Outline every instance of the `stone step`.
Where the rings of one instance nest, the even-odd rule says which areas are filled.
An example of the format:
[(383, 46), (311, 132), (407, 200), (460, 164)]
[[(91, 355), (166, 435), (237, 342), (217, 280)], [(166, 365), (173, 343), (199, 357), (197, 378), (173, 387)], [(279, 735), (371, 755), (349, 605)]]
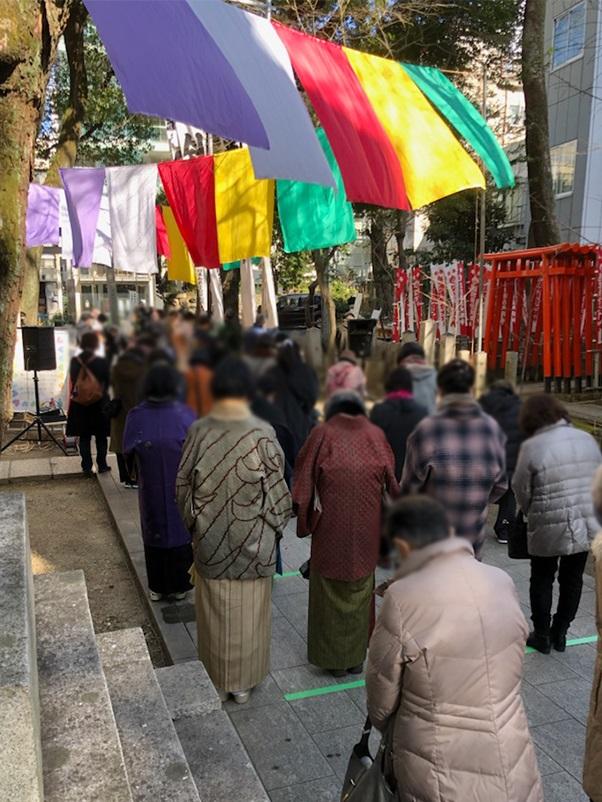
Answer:
[(124, 760), (111, 702), (96, 643), (88, 602), (83, 571), (39, 575), (34, 581), (40, 699), (44, 797), (45, 802), (132, 802)]
[(1, 492), (0, 497), (0, 734), (0, 799), (12, 802), (41, 802), (43, 797), (38, 684), (36, 654), (33, 586), (25, 498), (23, 494)]
[[(219, 698), (202, 665), (197, 661), (190, 661), (157, 671), (174, 724), (196, 784), (204, 802), (269, 802), (269, 797), (259, 778), (242, 742), (227, 713), (217, 704)], [(210, 687), (206, 686), (209, 679)]]
[(155, 673), (168, 708), (174, 721), (184, 717), (207, 713), (217, 710), (221, 710), (222, 704), (219, 695), (207, 673), (203, 664), (198, 659), (171, 666), (157, 669)]
[(102, 664), (108, 685), (124, 756), (133, 802), (200, 802), (200, 798), (151, 662), (142, 630), (138, 628), (97, 635), (97, 640)]

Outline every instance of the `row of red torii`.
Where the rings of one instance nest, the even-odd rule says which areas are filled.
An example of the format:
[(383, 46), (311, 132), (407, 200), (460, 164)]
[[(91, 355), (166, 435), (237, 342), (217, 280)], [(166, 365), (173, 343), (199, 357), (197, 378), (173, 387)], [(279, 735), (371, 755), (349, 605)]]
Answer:
[[(602, 349), (602, 251), (598, 245), (565, 244), (542, 248), (486, 254), (483, 286), (485, 318), (483, 348), (487, 355), (487, 367), (492, 374), (504, 372), (508, 352), (518, 353), (518, 376), (523, 379), (543, 380), (547, 390), (578, 392), (599, 382), (599, 354)], [(401, 334), (407, 331), (418, 333), (422, 320), (428, 317), (435, 322), (436, 336), (451, 334), (464, 339), (464, 348), (474, 346), (478, 334), (480, 265), (454, 262), (447, 265), (433, 265), (426, 270), (418, 266), (396, 270), (393, 339), (399, 341)]]

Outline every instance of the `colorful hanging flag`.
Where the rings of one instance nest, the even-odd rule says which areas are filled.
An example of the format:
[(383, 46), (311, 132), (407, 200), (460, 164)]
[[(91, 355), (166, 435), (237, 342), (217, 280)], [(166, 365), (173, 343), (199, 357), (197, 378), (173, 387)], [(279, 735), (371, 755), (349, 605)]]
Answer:
[(60, 241), (59, 216), (60, 197), (63, 193), (61, 189), (42, 185), (35, 183), (30, 183), (28, 191), (28, 199), (26, 215), (26, 247), (32, 247), (46, 245), (58, 245)]
[(410, 75), (399, 63), (316, 39), (274, 23), (289, 52), (294, 68), (306, 91), (327, 134), (341, 171), (349, 200), (400, 209), (419, 208), (440, 198), (468, 188), (486, 186), (480, 169)]
[(348, 202), (341, 174), (324, 130), (319, 128), (317, 135), (336, 180), (336, 191), (330, 188), (301, 182), (277, 181), (278, 214), (284, 241), (284, 251), (288, 253), (300, 251), (327, 248), (355, 241), (357, 236), (352, 205)]
[(334, 186), (334, 178), (317, 139), (308, 111), (297, 89), (289, 57), (283, 44), (269, 20), (217, 0), (188, 0), (190, 6), (206, 30), (217, 44), (246, 91), (259, 115), (269, 140), (269, 149), (250, 148), (256, 178), (290, 179), (330, 186)]
[(60, 173), (64, 188), (71, 227), (73, 247), (73, 264), (77, 267), (90, 267), (93, 260), (94, 246), (105, 177), (105, 168), (61, 168)]
[(353, 202), (360, 202), (392, 208), (410, 209), (400, 164), (392, 144), (359, 82), (342, 48), (332, 43), (314, 38), (273, 22), (276, 30), (286, 46), (295, 71), (308, 95), (327, 136), (342, 174), (348, 199)]
[(469, 101), (441, 71), (435, 68), (402, 63), (402, 67), (420, 89), (458, 133), (475, 151), (491, 174), (498, 188), (511, 188), (516, 184), (511, 165), (506, 154), (485, 119)]
[(214, 155), (215, 199), (220, 262), (225, 263), (255, 256), (270, 256), (273, 224), (274, 200), (274, 181), (254, 178), (249, 149), (243, 148)]
[(107, 168), (107, 178), (114, 265), (120, 269), (131, 272), (148, 274), (157, 272), (155, 205), (157, 189), (157, 165), (138, 165)]
[(214, 160), (212, 156), (179, 161), (163, 162), (159, 164), (159, 173), (169, 203), (185, 243), (195, 264), (209, 268), (216, 268), (220, 266), (215, 205)]
[(264, 126), (253, 103), (226, 57), (185, 0), (158, 2), (151, 0), (84, 0), (106, 49), (131, 111), (183, 122), (229, 139), (243, 141), (261, 148), (269, 148), (270, 142)]
[(368, 98), (375, 110), (394, 147), (401, 164), (407, 193), (413, 208), (420, 208), (441, 198), (465, 189), (485, 186), (484, 177), (479, 167), (402, 67), (396, 62), (347, 48), (343, 49)]
[(171, 251), (167, 231), (165, 224), (161, 207), (158, 204), (155, 208), (156, 241), (157, 253), (168, 258), (171, 258)]
[(181, 234), (172, 211), (169, 207), (163, 206), (161, 209), (166, 230), (168, 237), (171, 256), (168, 260), (168, 279), (175, 280), (192, 284), (196, 284), (196, 276), (195, 267)]

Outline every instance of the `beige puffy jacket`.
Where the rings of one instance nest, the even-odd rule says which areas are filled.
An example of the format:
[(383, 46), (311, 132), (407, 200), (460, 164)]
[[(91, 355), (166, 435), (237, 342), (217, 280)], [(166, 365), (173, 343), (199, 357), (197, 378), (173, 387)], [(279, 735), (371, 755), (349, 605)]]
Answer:
[(399, 802), (543, 802), (541, 782), (521, 695), (524, 648), (528, 630), (511, 578), (501, 570), (475, 561), (471, 545), (465, 539), (451, 538), (413, 552), (403, 565), (399, 578), (389, 588), (371, 641), (367, 674), (368, 710), (373, 723), (382, 730), (395, 713), (393, 744), (395, 770), (399, 785)]

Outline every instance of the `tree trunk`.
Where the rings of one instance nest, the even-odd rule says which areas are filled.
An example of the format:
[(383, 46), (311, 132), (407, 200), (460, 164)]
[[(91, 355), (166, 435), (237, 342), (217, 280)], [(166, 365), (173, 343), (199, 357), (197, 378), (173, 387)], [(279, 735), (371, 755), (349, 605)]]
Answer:
[(409, 213), (401, 210), (396, 210), (395, 233), (398, 255), (398, 267), (405, 269), (407, 269), (408, 265), (407, 258), (405, 252), (404, 245), (407, 226), (409, 218)]
[[(64, 33), (64, 39), (69, 69), (69, 105), (62, 116), (57, 146), (52, 158), (44, 183), (49, 186), (61, 187), (60, 168), (73, 167), (76, 161), (78, 144), (84, 119), (88, 88), (85, 60), (84, 33), (88, 15), (83, 3), (79, 2), (74, 5), (67, 21)], [(25, 253), (24, 280), (21, 302), (21, 312), (29, 325), (36, 325), (38, 316), (40, 282), (39, 278), (42, 254), (42, 247), (27, 249)]]
[(17, 321), (23, 282), (23, 254), (28, 183), (31, 177), (34, 144), (40, 120), (50, 67), (55, 57), (57, 44), (64, 27), (72, 3), (67, 0), (60, 4), (51, 0), (0, 0), (0, 139), (0, 439), (12, 413), (11, 385)]
[(223, 294), (224, 312), (230, 309), (234, 312), (236, 320), (239, 318), (239, 301), (240, 279), (240, 270), (233, 270), (225, 271), (221, 270), (222, 288)]
[(324, 342), (328, 364), (334, 363), (335, 359), (335, 349), (337, 329), (336, 314), (336, 307), (331, 294), (328, 271), (331, 257), (328, 250), (313, 250), (312, 255), (318, 283), (322, 300), (322, 307), (326, 314), (327, 336)]
[(381, 319), (390, 318), (392, 313), (394, 283), (393, 272), (388, 262), (387, 251), (387, 240), (383, 221), (379, 213), (371, 215), (370, 231), (369, 235), (371, 247), (371, 258), (373, 279), (375, 307), (381, 309)]
[(561, 236), (557, 218), (551, 166), (547, 94), (545, 79), (544, 32), (546, 0), (526, 0), (523, 29), (522, 50), (522, 77), (525, 100), (526, 147), (531, 217), (530, 244), (537, 247), (551, 245), (560, 242)]

